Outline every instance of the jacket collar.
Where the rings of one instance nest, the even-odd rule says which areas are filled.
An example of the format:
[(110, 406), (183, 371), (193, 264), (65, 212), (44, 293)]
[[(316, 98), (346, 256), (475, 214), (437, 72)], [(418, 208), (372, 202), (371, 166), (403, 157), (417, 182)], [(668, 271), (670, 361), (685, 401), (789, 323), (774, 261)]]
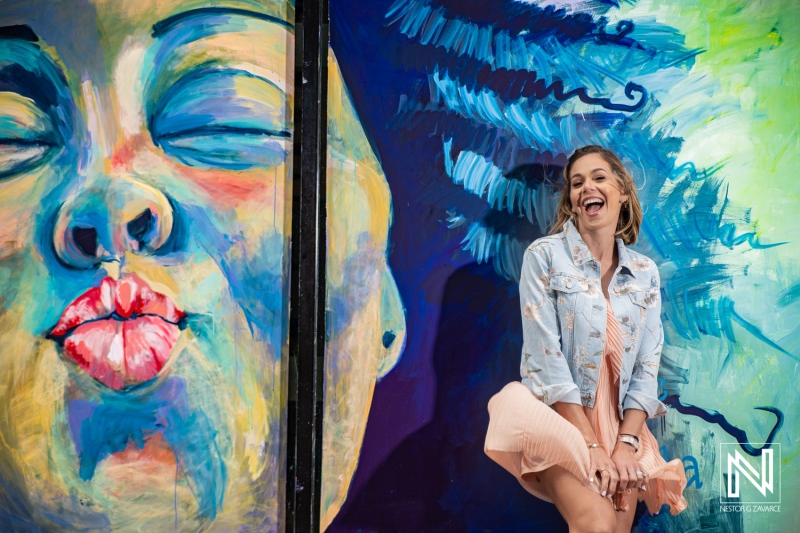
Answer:
[[(591, 252), (578, 231), (572, 219), (569, 219), (563, 226), (566, 236), (567, 242), (573, 261), (577, 266), (595, 260)], [(622, 239), (618, 237), (615, 239), (617, 246), (619, 261), (619, 266), (625, 268), (631, 276), (635, 276), (634, 271), (631, 264), (632, 258)]]

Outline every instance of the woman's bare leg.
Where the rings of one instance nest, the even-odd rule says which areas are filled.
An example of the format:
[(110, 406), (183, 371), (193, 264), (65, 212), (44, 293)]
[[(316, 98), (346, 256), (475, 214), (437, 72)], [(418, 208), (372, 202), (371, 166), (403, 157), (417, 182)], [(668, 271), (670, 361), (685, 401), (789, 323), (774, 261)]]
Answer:
[(638, 493), (639, 489), (633, 487), (630, 494), (626, 494), (626, 498), (628, 505), (628, 511), (624, 512), (616, 512), (616, 526), (615, 533), (630, 533), (638, 501)]
[(561, 514), (568, 523), (571, 533), (613, 533), (617, 525), (617, 514), (610, 500), (601, 496), (586, 486), (572, 474), (560, 466), (553, 466), (536, 474)]

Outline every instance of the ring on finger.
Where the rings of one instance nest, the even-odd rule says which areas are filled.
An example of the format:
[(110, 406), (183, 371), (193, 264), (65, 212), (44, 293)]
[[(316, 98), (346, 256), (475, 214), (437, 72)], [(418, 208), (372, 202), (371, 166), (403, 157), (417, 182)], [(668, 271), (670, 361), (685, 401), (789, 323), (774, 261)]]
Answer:
[(637, 477), (643, 477), (645, 476), (644, 472), (640, 471), (637, 471), (636, 473)]

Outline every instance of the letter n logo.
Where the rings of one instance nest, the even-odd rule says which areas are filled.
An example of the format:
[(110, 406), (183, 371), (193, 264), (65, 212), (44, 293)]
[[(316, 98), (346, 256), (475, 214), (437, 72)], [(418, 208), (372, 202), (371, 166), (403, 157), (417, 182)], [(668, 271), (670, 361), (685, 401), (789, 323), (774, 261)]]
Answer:
[[(720, 456), (724, 462), (722, 466), (721, 500), (726, 499), (725, 503), (731, 503), (731, 499), (741, 500), (738, 503), (780, 503), (780, 444), (772, 444), (773, 448), (763, 448), (760, 457), (753, 457), (742, 453), (739, 443), (721, 443), (720, 448)], [(778, 488), (777, 501), (768, 501), (776, 498), (775, 492), (776, 484)], [(763, 444), (750, 444), (754, 448), (761, 448)], [(778, 467), (775, 466), (776, 455), (778, 460)]]

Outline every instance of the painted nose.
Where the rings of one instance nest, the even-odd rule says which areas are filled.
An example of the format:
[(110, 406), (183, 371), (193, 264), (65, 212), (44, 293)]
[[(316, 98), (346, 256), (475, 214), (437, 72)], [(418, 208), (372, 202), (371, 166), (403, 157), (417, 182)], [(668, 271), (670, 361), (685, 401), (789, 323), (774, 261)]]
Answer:
[(81, 190), (62, 205), (56, 222), (54, 234), (54, 248), (60, 260), (67, 265), (76, 268), (94, 268), (104, 260), (119, 257), (124, 253), (151, 254), (163, 246), (173, 229), (173, 213), (171, 205), (165, 195), (157, 189), (137, 180), (124, 178), (109, 181), (106, 187), (92, 187)]

